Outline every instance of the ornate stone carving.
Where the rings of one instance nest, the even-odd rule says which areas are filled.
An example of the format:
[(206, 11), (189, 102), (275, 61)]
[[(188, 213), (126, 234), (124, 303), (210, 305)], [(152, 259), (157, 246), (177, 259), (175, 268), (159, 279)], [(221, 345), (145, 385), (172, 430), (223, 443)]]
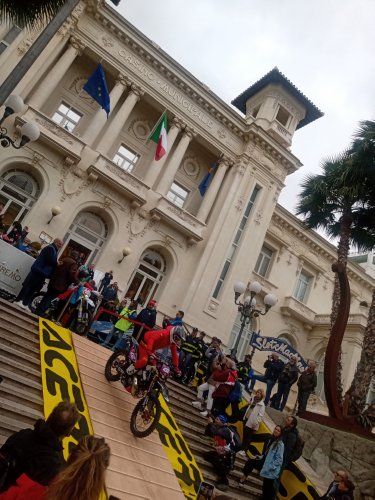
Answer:
[(33, 151), (32, 163), (34, 166), (39, 165), (42, 160), (44, 160), (45, 157), (39, 153), (35, 151)]
[(142, 184), (137, 179), (132, 176), (127, 172), (116, 165), (111, 163), (105, 163), (105, 168), (114, 174), (118, 177), (124, 180), (126, 183), (131, 185), (138, 190), (142, 189)]
[(196, 178), (198, 177), (200, 172), (200, 168), (199, 163), (197, 158), (192, 156), (187, 156), (183, 161), (181, 167), (180, 167), (186, 175), (190, 177)]
[(182, 135), (183, 139), (184, 137), (188, 137), (192, 140), (197, 135), (195, 131), (191, 128), (189, 127), (185, 127), (185, 128)]
[(240, 176), (244, 176), (246, 169), (246, 165), (242, 162), (237, 165), (236, 171)]
[(254, 219), (254, 222), (258, 225), (260, 224), (263, 217), (263, 215), (261, 211), (257, 211)]
[(144, 118), (139, 118), (141, 119), (135, 119), (130, 122), (128, 129), (129, 132), (132, 132), (134, 136), (138, 139), (143, 140), (147, 138), (150, 132), (151, 128), (150, 122), (148, 121)]
[(107, 35), (103, 35), (101, 38), (103, 45), (108, 48), (109, 47), (113, 47), (114, 45), (114, 40), (108, 36)]
[(194, 227), (198, 226), (197, 225), (197, 224), (193, 217), (186, 212), (182, 209), (178, 208), (177, 206), (169, 205), (167, 208), (168, 211), (172, 213), (185, 222)]
[(171, 126), (177, 127), (179, 130), (183, 130), (186, 126), (186, 125), (180, 118), (176, 117), (174, 117), (172, 121)]
[(62, 128), (54, 124), (47, 120), (38, 117), (34, 119), (38, 123), (43, 127), (58, 137), (62, 139), (69, 144), (72, 145), (74, 144), (74, 140), (70, 137), (69, 133), (64, 131)]
[(84, 11), (85, 10), (85, 6), (83, 3), (79, 3), (74, 9), (67, 19), (59, 29), (56, 33), (62, 38), (63, 38), (68, 34), (69, 34), (73, 31), (77, 24), (80, 17)]
[(26, 39), (25, 37), (23, 40), (17, 48), (17, 52), (19, 56), (21, 56), (27, 51), (28, 51), (31, 46), (39, 35), (43, 28), (43, 26), (42, 25), (38, 25), (32, 29), (29, 33), (29, 34)]
[(239, 199), (238, 197), (236, 204), (235, 203), (235, 208), (239, 211), (241, 211), (243, 207), (245, 202), (244, 197), (240, 197)]
[(58, 184), (61, 195), (60, 200), (62, 203), (67, 199), (65, 198), (71, 199), (80, 195), (82, 191), (90, 186), (94, 181), (86, 172), (77, 166), (72, 166), (72, 159), (68, 157), (63, 162), (61, 171), (60, 176), (60, 180)]
[(138, 210), (131, 210), (129, 216), (126, 226), (128, 230), (129, 234), (128, 240), (130, 244), (134, 238), (143, 238), (149, 229), (153, 228), (157, 222), (143, 209)]
[(133, 94), (137, 96), (139, 100), (144, 94), (144, 91), (137, 85), (133, 83), (131, 83), (130, 86), (130, 90), (128, 95)]
[(219, 128), (217, 131), (217, 134), (219, 138), (223, 140), (227, 137), (227, 133), (226, 132), (223, 128)]
[(83, 41), (79, 38), (75, 36), (71, 36), (69, 40), (69, 42), (73, 48), (77, 51), (77, 56), (83, 55), (82, 54), (83, 52), (86, 47), (86, 46)]
[(216, 312), (218, 308), (218, 304), (215, 302), (211, 300), (210, 301), (208, 305), (208, 309), (213, 312), (215, 313)]

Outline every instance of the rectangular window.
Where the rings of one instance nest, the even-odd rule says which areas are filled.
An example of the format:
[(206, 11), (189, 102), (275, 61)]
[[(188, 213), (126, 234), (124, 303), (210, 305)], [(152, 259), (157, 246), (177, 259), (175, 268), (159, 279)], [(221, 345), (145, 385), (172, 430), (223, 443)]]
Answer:
[(16, 25), (14, 25), (7, 33), (4, 37), (0, 42), (0, 54), (4, 52), (9, 45), (11, 45), (11, 44), (22, 30), (23, 29)]
[(76, 110), (72, 108), (66, 103), (62, 102), (59, 106), (57, 110), (52, 117), (53, 121), (70, 132), (74, 130), (79, 121), (83, 115)]
[(136, 163), (139, 159), (139, 155), (124, 144), (122, 144), (118, 150), (113, 159), (114, 163), (115, 163), (123, 169), (128, 172), (132, 171)]
[(219, 294), (236, 252), (243, 233), (247, 223), (252, 208), (255, 202), (257, 195), (261, 188), (258, 186), (256, 186), (253, 191), (240, 222), (239, 226), (236, 230), (233, 240), (224, 264), (218, 281), (215, 287), (214, 291), (212, 295), (213, 298), (218, 298)]
[(263, 246), (258, 257), (254, 270), (256, 273), (264, 277), (268, 274), (270, 265), (272, 258), (273, 252), (268, 247), (264, 246)]
[(299, 275), (293, 295), (294, 297), (295, 298), (301, 302), (306, 303), (311, 285), (312, 281), (312, 276), (307, 273), (306, 271), (302, 270)]
[(178, 206), (182, 208), (186, 200), (189, 193), (184, 187), (174, 182), (173, 182), (171, 187), (168, 193), (167, 194), (167, 198), (173, 203)]
[(276, 120), (281, 124), (286, 127), (288, 123), (289, 119), (291, 115), (290, 114), (284, 107), (280, 106), (278, 112), (276, 116)]
[(251, 114), (254, 119), (256, 118), (260, 110), (261, 106), (261, 104), (260, 104), (254, 108), (253, 109), (251, 112)]

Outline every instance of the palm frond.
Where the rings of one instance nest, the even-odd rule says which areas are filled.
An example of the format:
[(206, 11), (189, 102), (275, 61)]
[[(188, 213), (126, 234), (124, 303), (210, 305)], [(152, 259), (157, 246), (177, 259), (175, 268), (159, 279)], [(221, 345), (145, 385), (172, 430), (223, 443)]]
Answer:
[(23, 28), (25, 27), (30, 28), (34, 27), (37, 23), (47, 23), (54, 17), (66, 2), (66, 0), (0, 0), (0, 19), (7, 24), (15, 24)]

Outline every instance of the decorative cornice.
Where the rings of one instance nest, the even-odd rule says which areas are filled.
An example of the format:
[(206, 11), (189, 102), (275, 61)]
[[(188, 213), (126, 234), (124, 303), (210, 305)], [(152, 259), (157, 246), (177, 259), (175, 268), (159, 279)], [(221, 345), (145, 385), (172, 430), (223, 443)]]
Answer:
[(70, 45), (75, 49), (76, 49), (77, 53), (78, 56), (82, 55), (83, 52), (86, 47), (86, 46), (83, 41), (79, 38), (75, 36), (71, 36), (69, 40)]

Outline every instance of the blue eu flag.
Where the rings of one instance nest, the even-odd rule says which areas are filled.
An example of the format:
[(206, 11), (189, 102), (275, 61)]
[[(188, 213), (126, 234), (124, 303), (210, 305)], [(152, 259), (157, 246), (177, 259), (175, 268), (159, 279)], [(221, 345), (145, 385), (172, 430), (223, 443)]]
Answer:
[(103, 68), (100, 62), (97, 67), (90, 77), (86, 83), (83, 88), (106, 112), (108, 117), (110, 110), (110, 97), (108, 91), (107, 85)]
[(208, 172), (204, 177), (198, 187), (198, 189), (202, 197), (204, 196), (211, 182), (215, 172), (219, 164), (219, 160), (217, 160), (211, 167), (208, 171)]

